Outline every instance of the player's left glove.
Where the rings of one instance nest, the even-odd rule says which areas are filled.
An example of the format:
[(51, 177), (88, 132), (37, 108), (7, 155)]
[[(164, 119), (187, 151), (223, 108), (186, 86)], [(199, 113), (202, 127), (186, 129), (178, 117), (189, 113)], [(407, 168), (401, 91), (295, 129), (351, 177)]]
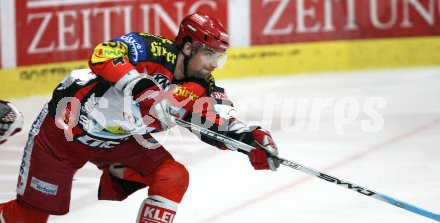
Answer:
[(249, 153), (249, 157), (250, 161), (254, 168), (254, 169), (258, 170), (269, 169), (275, 172), (280, 165), (278, 158), (274, 158), (278, 156), (278, 150), (276, 145), (269, 132), (264, 130), (259, 127), (255, 128), (257, 129), (252, 130), (251, 134), (254, 139), (254, 143), (255, 148)]
[(155, 112), (157, 120), (159, 121), (162, 130), (166, 130), (176, 125), (175, 121), (175, 117), (170, 114), (170, 104), (168, 100), (167, 99), (163, 99), (161, 100), (156, 102), (153, 108)]
[(8, 102), (0, 100), (0, 144), (4, 143), (8, 138), (18, 132), (20, 132), (23, 126), (23, 115), (12, 104)]
[(164, 131), (176, 125), (175, 121), (175, 117), (170, 114), (171, 107), (169, 100), (173, 98), (171, 98), (173, 90), (175, 86), (174, 85), (165, 90), (158, 90), (154, 89), (149, 91), (148, 89), (141, 94), (136, 96), (140, 107), (144, 123), (149, 127), (156, 129), (156, 131)]

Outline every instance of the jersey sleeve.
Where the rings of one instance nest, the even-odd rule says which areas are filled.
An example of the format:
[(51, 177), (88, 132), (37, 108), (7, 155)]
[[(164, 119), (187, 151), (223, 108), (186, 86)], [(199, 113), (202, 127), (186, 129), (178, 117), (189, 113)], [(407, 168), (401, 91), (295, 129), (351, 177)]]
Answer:
[[(246, 124), (237, 119), (237, 115), (232, 103), (223, 89), (214, 85), (210, 85), (199, 80), (192, 80), (192, 81), (181, 83), (174, 91), (173, 95), (175, 100), (171, 104), (171, 114), (176, 117), (211, 130), (224, 135), (244, 142), (248, 141), (250, 130)], [(197, 136), (204, 142), (222, 149), (227, 145), (203, 136), (199, 135)]]
[[(216, 132), (232, 138), (245, 143), (250, 144), (253, 140), (250, 134), (251, 131), (247, 125), (243, 122), (238, 119), (237, 114), (232, 102), (227, 95), (224, 89), (220, 87), (215, 86), (209, 93), (209, 97), (212, 102), (213, 111), (216, 115), (216, 119), (223, 121), (221, 122), (217, 122), (212, 125), (209, 129)], [(222, 149), (228, 146), (216, 140), (204, 136), (200, 136), (200, 139), (204, 142)]]
[(140, 72), (148, 74), (154, 78), (163, 90), (170, 84), (173, 79), (173, 73), (175, 69), (177, 61), (177, 49), (172, 41), (166, 38), (160, 36), (154, 35), (147, 33), (137, 33), (143, 41), (145, 48), (142, 52), (139, 57), (130, 59), (137, 62), (134, 63), (136, 69)]
[(177, 118), (185, 120), (191, 119), (192, 115), (199, 109), (194, 109), (194, 106), (198, 105), (202, 100), (206, 100), (206, 91), (205, 86), (198, 81), (187, 81), (176, 84), (172, 90), (172, 98), (169, 100), (170, 104), (170, 110), (171, 114)]
[[(103, 42), (96, 47), (89, 61), (89, 65), (93, 72), (99, 77), (98, 79), (106, 83), (113, 85), (120, 90), (124, 90), (126, 86), (130, 86), (129, 90), (133, 90), (131, 95), (136, 95), (157, 84), (161, 89), (165, 89), (169, 85), (173, 79), (173, 73), (176, 65), (177, 57), (177, 50), (173, 42), (165, 38), (147, 33), (132, 32), (109, 41)], [(153, 78), (145, 78), (144, 74)]]
[(89, 66), (94, 73), (105, 80), (113, 84), (117, 82), (126, 74), (133, 69), (137, 62), (137, 59), (139, 59), (139, 51), (145, 48), (141, 38), (135, 33), (129, 33), (129, 34), (119, 37), (109, 41), (104, 42), (96, 46), (91, 57), (89, 61)]

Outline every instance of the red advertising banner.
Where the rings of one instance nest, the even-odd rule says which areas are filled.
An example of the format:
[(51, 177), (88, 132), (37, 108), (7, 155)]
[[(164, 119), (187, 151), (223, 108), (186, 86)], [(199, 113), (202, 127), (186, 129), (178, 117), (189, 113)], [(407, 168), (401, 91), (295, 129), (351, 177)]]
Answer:
[(198, 11), (209, 14), (221, 19), (223, 24), (227, 27), (227, 0), (206, 0), (202, 1), (192, 0), (175, 1), (167, 0), (101, 0), (97, 1), (73, 0), (59, 0), (55, 1), (39, 0), (16, 1), (17, 66), (45, 63), (88, 59), (95, 45), (99, 43), (133, 31), (155, 33), (173, 39), (177, 31), (181, 19), (188, 14)]
[[(1, 44), (0, 45), (0, 68), (1, 70), (3, 65), (2, 64), (2, 48)], [(0, 43), (1, 43), (2, 39), (2, 35), (1, 34), (2, 30), (0, 28)], [(0, 25), (1, 23), (1, 17), (0, 19)]]
[(257, 0), (251, 1), (251, 18), (257, 18), (251, 20), (251, 45), (317, 41), (355, 39), (424, 36), (440, 35), (440, 0), (434, 0), (322, 0)]

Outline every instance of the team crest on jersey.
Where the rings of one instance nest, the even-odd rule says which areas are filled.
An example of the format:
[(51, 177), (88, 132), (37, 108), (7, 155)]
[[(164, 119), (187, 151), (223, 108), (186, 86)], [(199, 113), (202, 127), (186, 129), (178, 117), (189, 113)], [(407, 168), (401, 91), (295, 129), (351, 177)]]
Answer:
[(165, 89), (170, 85), (170, 81), (169, 78), (164, 75), (160, 73), (153, 73), (152, 76), (155, 81), (156, 81), (159, 86), (161, 86), (161, 89)]

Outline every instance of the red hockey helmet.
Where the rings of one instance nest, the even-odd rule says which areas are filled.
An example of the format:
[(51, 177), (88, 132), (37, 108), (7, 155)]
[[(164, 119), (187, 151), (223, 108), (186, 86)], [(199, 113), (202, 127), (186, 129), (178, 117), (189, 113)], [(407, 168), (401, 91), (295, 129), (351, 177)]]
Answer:
[(182, 46), (184, 43), (184, 38), (190, 36), (192, 43), (197, 42), (201, 44), (216, 50), (220, 51), (225, 52), (229, 45), (229, 37), (225, 29), (221, 23), (216, 19), (204, 14), (199, 13), (195, 13), (187, 16), (183, 19), (180, 25), (178, 33), (175, 40), (177, 46)]

